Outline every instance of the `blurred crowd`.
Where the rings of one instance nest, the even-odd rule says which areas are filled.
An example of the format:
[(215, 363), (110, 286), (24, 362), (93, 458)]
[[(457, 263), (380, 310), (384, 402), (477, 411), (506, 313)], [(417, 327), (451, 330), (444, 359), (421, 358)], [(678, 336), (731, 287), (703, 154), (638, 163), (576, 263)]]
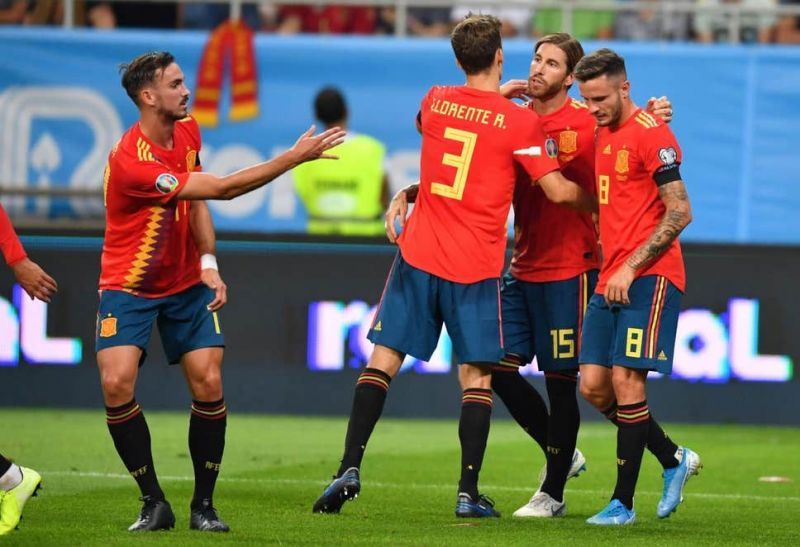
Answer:
[[(708, 9), (695, 13), (665, 12), (658, 1), (646, 2), (653, 6), (641, 10), (641, 4), (628, 10), (611, 11), (578, 9), (573, 12), (572, 34), (581, 39), (652, 40), (711, 42), (732, 42), (731, 15), (723, 10), (713, 10), (715, 6), (739, 5), (750, 11), (743, 12), (738, 27), (738, 41), (745, 43), (800, 43), (800, 16), (777, 16), (768, 8), (779, 5), (800, 5), (800, 0), (682, 0)], [(394, 34), (398, 20), (395, 8), (390, 6), (298, 5), (261, 2), (242, 5), (242, 17), (252, 28), (262, 32), (282, 34), (309, 33), (370, 35), (379, 34)], [(73, 0), (75, 25), (101, 29), (138, 28), (211, 29), (229, 17), (229, 4), (156, 2), (104, 2), (100, 0)], [(502, 20), (504, 37), (535, 37), (562, 30), (561, 9), (519, 6), (469, 7), (455, 5), (451, 7), (410, 7), (407, 12), (406, 35), (433, 37), (448, 35), (452, 27), (469, 12), (493, 13)], [(63, 17), (63, 0), (0, 0), (0, 24), (24, 24), (37, 25), (60, 24)], [(622, 6), (629, 1), (617, 0)]]

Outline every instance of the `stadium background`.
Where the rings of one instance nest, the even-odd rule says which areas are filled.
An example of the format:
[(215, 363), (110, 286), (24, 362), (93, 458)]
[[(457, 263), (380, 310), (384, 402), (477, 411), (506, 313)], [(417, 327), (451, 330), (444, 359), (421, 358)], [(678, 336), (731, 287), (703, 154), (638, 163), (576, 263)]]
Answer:
[[(792, 46), (703, 45), (680, 43), (613, 43), (627, 60), (636, 100), (641, 104), (651, 95), (669, 95), (675, 106), (674, 130), (685, 153), (684, 175), (692, 198), (695, 220), (685, 233), (689, 282), (676, 360), (677, 378), (653, 380), (649, 399), (664, 421), (800, 424), (800, 385), (795, 373), (800, 351), (797, 335), (800, 268), (800, 221), (795, 162), (799, 116), (795, 96), (800, 83), (800, 49)], [(23, 300), (14, 290), (10, 271), (0, 271), (0, 388), (3, 406), (101, 407), (93, 354), (93, 339), (99, 255), (100, 189), (106, 154), (123, 130), (136, 119), (136, 110), (120, 87), (116, 65), (150, 48), (172, 50), (193, 87), (206, 32), (65, 30), (54, 28), (0, 28), (0, 185), (3, 203), (20, 229), (30, 254), (60, 281), (60, 294), (50, 306)], [(288, 174), (265, 189), (229, 203), (213, 204), (222, 272), (230, 288), (230, 301), (222, 316), (228, 344), (225, 367), (226, 397), (234, 411), (344, 415), (349, 409), (352, 384), (370, 349), (363, 339), (365, 321), (376, 302), (394, 249), (381, 241), (319, 241), (304, 237), (305, 217)], [(288, 146), (312, 120), (310, 104), (316, 90), (327, 83), (340, 86), (350, 100), (352, 129), (375, 136), (387, 144), (389, 172), (394, 189), (416, 180), (419, 139), (413, 124), (419, 99), (431, 84), (460, 82), (446, 39), (257, 35), (260, 117), (236, 124), (227, 122), (224, 98), (221, 126), (204, 130), (203, 165), (209, 171), (224, 173), (265, 158)], [(386, 413), (396, 416), (456, 416), (459, 396), (446, 338), (432, 364), (410, 362), (404, 377), (394, 384)], [(178, 369), (167, 369), (155, 336), (138, 394), (149, 408), (184, 408), (184, 389)], [(531, 52), (531, 39), (506, 40), (506, 78), (526, 76)], [(587, 52), (606, 44), (587, 41)]]

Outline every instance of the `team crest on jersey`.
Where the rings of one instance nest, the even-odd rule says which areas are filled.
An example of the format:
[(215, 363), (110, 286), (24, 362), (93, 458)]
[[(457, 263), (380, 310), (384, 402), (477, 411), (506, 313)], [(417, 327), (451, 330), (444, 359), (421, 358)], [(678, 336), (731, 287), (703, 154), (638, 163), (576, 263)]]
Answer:
[(111, 337), (117, 334), (117, 318), (109, 316), (110, 317), (103, 318), (100, 322), (100, 328), (99, 337)]
[(158, 191), (164, 194), (167, 194), (171, 192), (178, 186), (178, 182), (177, 178), (173, 175), (169, 173), (162, 173), (156, 178), (155, 185)]
[(558, 143), (560, 151), (565, 154), (569, 154), (574, 153), (577, 149), (577, 132), (569, 130), (567, 131), (562, 131), (559, 136), (559, 143)]
[(557, 158), (559, 151), (559, 147), (554, 138), (547, 137), (545, 144), (545, 150), (548, 157), (553, 158)]
[(629, 171), (629, 150), (618, 150), (615, 166), (615, 169), (617, 173), (623, 174)]
[(677, 154), (676, 150), (672, 147), (658, 149), (658, 154), (659, 158), (664, 165), (670, 165), (674, 164), (677, 160)]
[(186, 155), (186, 160), (187, 172), (193, 172), (197, 163), (197, 150), (189, 150)]

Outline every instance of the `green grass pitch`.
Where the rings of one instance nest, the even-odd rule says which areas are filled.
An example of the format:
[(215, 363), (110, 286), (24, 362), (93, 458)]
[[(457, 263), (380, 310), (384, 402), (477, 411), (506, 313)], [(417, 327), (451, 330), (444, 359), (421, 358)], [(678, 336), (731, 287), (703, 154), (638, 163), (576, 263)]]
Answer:
[[(345, 418), (306, 418), (232, 414), (229, 419), (227, 445), (214, 503), (233, 530), (227, 535), (209, 535), (188, 530), (188, 505), (192, 484), (187, 442), (188, 413), (146, 412), (153, 439), (156, 468), (178, 519), (175, 531), (133, 535), (125, 531), (138, 512), (137, 488), (120, 463), (105, 425), (103, 411), (0, 410), (2, 429), (0, 452), (42, 472), (44, 490), (30, 502), (19, 530), (0, 539), (0, 545), (86, 545), (339, 544), (346, 543), (406, 545), (591, 545), (800, 544), (800, 429), (722, 425), (666, 426), (670, 436), (700, 452), (706, 467), (687, 484), (685, 501), (671, 518), (659, 521), (654, 512), (661, 490), (660, 469), (654, 458), (646, 454), (636, 496), (637, 524), (618, 529), (592, 528), (583, 521), (606, 504), (615, 479), (614, 430), (606, 423), (584, 424), (578, 442), (588, 459), (588, 472), (567, 484), (568, 517), (543, 521), (511, 518), (511, 513), (531, 496), (543, 458), (538, 448), (512, 421), (494, 421), (481, 479), (482, 491), (494, 498), (504, 517), (490, 520), (461, 520), (453, 517), (459, 456), (456, 421), (385, 420), (378, 424), (362, 467), (363, 490), (357, 501), (347, 503), (340, 515), (311, 515), (311, 506), (338, 463), (346, 425)], [(785, 482), (760, 482), (764, 476), (787, 477)]]

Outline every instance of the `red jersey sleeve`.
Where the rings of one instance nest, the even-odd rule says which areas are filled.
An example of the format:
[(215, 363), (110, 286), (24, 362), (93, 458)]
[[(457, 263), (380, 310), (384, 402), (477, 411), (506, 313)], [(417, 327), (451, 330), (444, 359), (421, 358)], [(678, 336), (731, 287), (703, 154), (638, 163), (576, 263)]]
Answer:
[(13, 227), (7, 214), (0, 204), (0, 248), (7, 264), (11, 266), (27, 257), (27, 255)]
[(138, 161), (129, 165), (120, 167), (125, 171), (122, 179), (121, 190), (123, 194), (139, 200), (155, 202), (164, 205), (174, 199), (186, 183), (191, 173), (186, 172), (180, 173), (172, 171), (161, 163), (153, 161)]
[[(530, 175), (532, 181), (536, 181), (548, 173), (560, 169), (556, 155), (551, 155), (551, 149), (547, 145), (547, 137), (538, 118), (531, 114), (521, 127), (519, 140), (515, 139), (515, 143), (519, 143), (519, 147), (515, 147), (513, 154), (516, 162)], [(529, 112), (521, 108), (520, 112)]]
[(659, 179), (665, 179), (678, 180), (674, 177), (668, 177), (667, 175), (678, 172), (678, 168), (682, 160), (682, 152), (673, 133), (665, 123), (653, 128), (642, 131), (642, 137), (640, 141), (640, 154), (645, 168), (658, 184)]

